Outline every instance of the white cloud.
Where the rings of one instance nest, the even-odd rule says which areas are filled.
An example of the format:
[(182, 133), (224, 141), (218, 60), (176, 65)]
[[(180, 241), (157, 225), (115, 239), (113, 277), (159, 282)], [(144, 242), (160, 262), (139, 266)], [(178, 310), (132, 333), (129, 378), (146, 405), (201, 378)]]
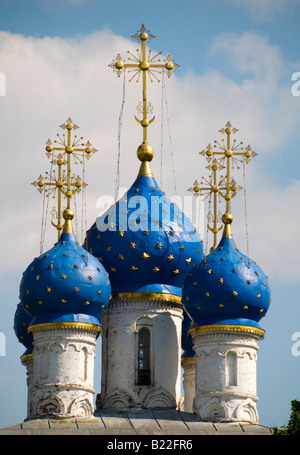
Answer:
[[(23, 270), (39, 251), (42, 198), (30, 183), (47, 170), (49, 163), (43, 151), (47, 138), (53, 139), (60, 130), (58, 126), (70, 116), (80, 127), (78, 134), (89, 140), (99, 151), (86, 165), (88, 226), (92, 224), (98, 214), (96, 203), (100, 196), (114, 194), (116, 173), (118, 120), (122, 96), (122, 78), (118, 79), (108, 65), (119, 51), (125, 58), (127, 49), (135, 51), (136, 43), (114, 35), (108, 30), (73, 39), (25, 37), (4, 32), (0, 32), (0, 69), (6, 76), (6, 97), (0, 97), (1, 150), (2, 158), (1, 177), (2, 189), (1, 193), (2, 219), (0, 228), (1, 250), (5, 259), (0, 268), (13, 269), (16, 265), (15, 256), (19, 256), (18, 265)], [(256, 34), (245, 33), (244, 35), (223, 35), (216, 38), (210, 52), (222, 52), (226, 55), (230, 54), (231, 64), (241, 73), (247, 76), (242, 82), (233, 81), (219, 70), (208, 71), (201, 75), (191, 73), (182, 78), (175, 75), (166, 81), (178, 194), (184, 197), (193, 181), (205, 172), (205, 164), (198, 154), (208, 143), (220, 138), (218, 131), (229, 119), (240, 131), (238, 138), (249, 144), (263, 157), (271, 153), (278, 153), (299, 119), (299, 108), (291, 94), (289, 85), (281, 85), (279, 74), (284, 74), (285, 62), (278, 49)], [(282, 236), (282, 230), (299, 183), (287, 181), (280, 190), (274, 181), (268, 186), (266, 182), (259, 193), (253, 183), (250, 207), (255, 205), (249, 224), (259, 257), (256, 261), (263, 262), (276, 275), (274, 256), (274, 245)], [(139, 164), (136, 155), (136, 149), (142, 139), (141, 127), (133, 120), (137, 105), (141, 98), (140, 84), (126, 83), (126, 101), (122, 126), (121, 175), (121, 187), (130, 187), (138, 172)], [(154, 106), (157, 119), (149, 129), (149, 141), (156, 151), (152, 166), (159, 182), (160, 168), (160, 118), (161, 88), (155, 83), (150, 85), (149, 98)], [(174, 194), (173, 175), (168, 141), (167, 122), (165, 116), (164, 161), (164, 189), (170, 197)], [(293, 256), (294, 240), (291, 235), (283, 237), (281, 254), (284, 261), (289, 261), (294, 277), (298, 266)], [(53, 228), (44, 248), (49, 248), (54, 237)], [(277, 203), (285, 214), (278, 220)], [(261, 229), (255, 221), (258, 215)], [(254, 181), (261, 176), (251, 176)], [(269, 181), (268, 176), (264, 176), (265, 182)]]
[(278, 15), (284, 11), (285, 14), (293, 14), (295, 11), (295, 7), (300, 5), (300, 0), (229, 0), (229, 2), (243, 8), (246, 8), (253, 16), (257, 20), (274, 20)]

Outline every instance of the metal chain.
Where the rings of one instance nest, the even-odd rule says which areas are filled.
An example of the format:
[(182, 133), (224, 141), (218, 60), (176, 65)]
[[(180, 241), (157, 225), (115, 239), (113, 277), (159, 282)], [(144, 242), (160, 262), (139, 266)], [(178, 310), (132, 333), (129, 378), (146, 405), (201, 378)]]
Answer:
[(177, 189), (175, 173), (174, 162), (174, 156), (172, 147), (172, 143), (170, 127), (170, 121), (169, 116), (167, 99), (166, 92), (166, 88), (165, 83), (163, 77), (162, 79), (162, 83), (164, 91), (165, 96), (165, 100), (167, 119), (168, 130), (170, 145), (171, 157), (172, 163), (172, 167), (174, 183), (175, 192), (175, 196), (177, 196)]
[(125, 79), (126, 71), (124, 71), (123, 74), (124, 75), (123, 80), (123, 90), (122, 101), (119, 118), (118, 129), (118, 148), (117, 167), (116, 176), (115, 197), (115, 201), (117, 201), (119, 191), (120, 183), (120, 163), (121, 143), (121, 131), (122, 127), (123, 113), (125, 102), (125, 89), (126, 83)]
[(246, 177), (245, 164), (245, 160), (243, 157), (243, 179), (244, 197), (244, 201), (245, 217), (246, 235), (246, 242), (247, 256), (249, 259), (249, 246), (248, 227), (248, 223), (247, 218), (248, 220), (247, 211), (247, 203), (246, 184)]

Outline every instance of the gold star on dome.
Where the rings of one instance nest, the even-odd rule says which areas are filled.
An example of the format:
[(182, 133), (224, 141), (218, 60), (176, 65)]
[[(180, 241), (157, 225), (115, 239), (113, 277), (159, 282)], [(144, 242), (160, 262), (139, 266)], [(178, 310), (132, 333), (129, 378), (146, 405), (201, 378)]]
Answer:
[(38, 274), (36, 277), (36, 280), (39, 280), (40, 278), (40, 276)]
[(157, 242), (156, 244), (156, 248), (161, 249), (162, 247), (162, 243), (161, 242)]
[(111, 245), (107, 246), (106, 250), (109, 251), (111, 251), (112, 247), (110, 246)]
[(138, 269), (138, 267), (135, 267), (133, 264), (131, 267), (132, 272), (133, 271), (139, 270)]
[(146, 259), (150, 258), (150, 255), (148, 253), (144, 252), (143, 255), (144, 259)]
[(119, 259), (124, 260), (124, 255), (122, 254), (120, 254), (118, 255)]
[(85, 305), (89, 305), (90, 303), (90, 301), (85, 301)]
[(168, 257), (168, 261), (170, 261), (174, 260), (174, 257), (171, 253)]
[(234, 291), (233, 292), (233, 296), (237, 296), (238, 294), (238, 292)]
[(49, 287), (46, 288), (47, 293), (50, 293), (51, 292), (51, 288)]
[(101, 295), (102, 294), (102, 290), (98, 290), (98, 294)]
[(118, 234), (118, 235), (123, 237), (124, 235), (124, 231), (120, 231)]
[(135, 249), (136, 245), (136, 243), (132, 242), (130, 244), (130, 248)]
[(179, 270), (180, 269), (176, 269), (174, 270), (173, 271), (173, 272), (175, 275), (180, 273)]
[(92, 276), (88, 276), (88, 280), (92, 281), (93, 279), (93, 277)]
[(114, 267), (112, 267), (110, 268), (111, 272), (116, 272), (117, 269)]
[(191, 258), (187, 258), (186, 261), (187, 265), (188, 264), (191, 262)]
[(184, 249), (184, 245), (180, 245), (180, 251), (183, 251)]
[(154, 272), (158, 272), (160, 270), (159, 267), (154, 267), (153, 270)]
[(79, 292), (79, 288), (77, 287), (75, 287), (74, 290), (75, 293), (78, 293)]
[(66, 279), (68, 277), (64, 274), (62, 274), (61, 277), (62, 279)]
[(61, 303), (66, 303), (67, 301), (68, 300), (62, 299), (61, 298)]

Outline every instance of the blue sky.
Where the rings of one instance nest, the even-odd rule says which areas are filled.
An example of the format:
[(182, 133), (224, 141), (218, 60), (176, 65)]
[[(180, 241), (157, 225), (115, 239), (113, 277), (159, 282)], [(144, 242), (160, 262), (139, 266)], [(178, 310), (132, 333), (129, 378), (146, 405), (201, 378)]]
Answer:
[[(71, 115), (99, 150), (88, 170), (88, 226), (94, 222), (98, 210), (97, 201), (102, 194), (113, 194), (115, 181), (117, 128), (122, 95), (122, 82), (107, 66), (119, 52), (125, 56), (126, 49), (138, 47), (131, 37), (143, 24), (157, 37), (151, 43), (151, 49), (171, 55), (180, 66), (171, 79), (166, 81), (179, 193), (184, 196), (194, 180), (202, 175), (205, 166), (197, 153), (218, 137), (218, 131), (229, 119), (240, 131), (240, 139), (249, 142), (258, 155), (247, 169), (247, 194), (250, 253), (269, 277), (272, 291), (272, 303), (268, 314), (262, 323), (267, 335), (260, 343), (258, 358), (258, 386), (260, 423), (272, 426), (286, 424), (290, 413), (290, 400), (300, 398), (300, 357), (292, 355), (292, 335), (300, 330), (299, 230), (300, 98), (291, 95), (292, 74), (300, 71), (300, 0), (221, 0), (201, 1), (155, 0), (151, 2), (112, 0), (26, 0), (2, 0), (0, 4), (0, 71), (6, 75), (6, 96), (0, 97), (2, 220), (0, 224), (2, 257), (0, 271), (1, 294), (0, 305), (0, 331), (6, 336), (6, 356), (0, 356), (0, 427), (22, 421), (26, 413), (26, 374), (19, 358), (23, 351), (12, 330), (12, 321), (18, 300), (18, 288), (22, 272), (39, 252), (41, 210), (41, 197), (30, 184), (47, 166), (42, 152), (46, 140), (56, 134), (58, 126)], [(132, 119), (139, 94), (137, 87), (127, 87), (122, 140), (125, 157), (121, 164), (122, 185), (126, 187), (132, 183), (138, 168), (135, 151), (140, 139), (140, 131)], [(243, 198), (240, 194), (234, 206), (236, 240), (244, 251)], [(154, 83), (149, 94), (159, 113), (160, 87)], [(150, 131), (157, 151), (159, 147), (160, 122), (156, 121)], [(172, 191), (171, 178), (166, 170), (166, 190)], [(96, 376), (95, 385), (99, 390), (100, 380)], [(51, 247), (51, 236), (46, 247)]]

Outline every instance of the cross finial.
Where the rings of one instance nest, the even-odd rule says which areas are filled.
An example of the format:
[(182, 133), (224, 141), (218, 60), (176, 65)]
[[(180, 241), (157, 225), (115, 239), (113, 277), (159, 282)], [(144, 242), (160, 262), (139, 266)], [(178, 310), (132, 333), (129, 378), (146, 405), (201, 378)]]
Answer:
[[(235, 165), (238, 170), (239, 168), (239, 163), (243, 162), (243, 159), (247, 163), (257, 155), (251, 148), (249, 144), (245, 149), (242, 142), (237, 143), (235, 139), (231, 142), (231, 135), (236, 133), (239, 130), (233, 127), (228, 121), (224, 128), (218, 131), (222, 134), (226, 134), (226, 142), (223, 138), (220, 144), (216, 139), (214, 142), (214, 149), (209, 145), (205, 151), (199, 153), (206, 156), (208, 161), (214, 158), (216, 158), (218, 162), (226, 167), (226, 194), (223, 196), (226, 202), (226, 212), (230, 212), (230, 202), (233, 197), (235, 197), (237, 189), (241, 189), (240, 187), (236, 187), (236, 183), (231, 177), (230, 171)], [(221, 151), (213, 150), (217, 149)]]
[[(218, 131), (222, 134), (226, 134), (226, 142), (223, 138), (221, 144), (215, 140), (214, 145), (208, 144), (205, 150), (198, 152), (203, 156), (205, 156), (209, 164), (207, 167), (211, 172), (208, 180), (203, 177), (200, 183), (196, 180), (193, 186), (189, 189), (195, 196), (206, 195), (205, 198), (213, 196), (213, 212), (209, 211), (207, 228), (214, 234), (214, 243), (210, 250), (213, 251), (217, 246), (217, 234), (222, 229), (222, 225), (218, 228), (218, 224), (221, 220), (225, 226), (223, 236), (231, 236), (231, 232), (230, 225), (233, 219), (230, 210), (230, 202), (242, 188), (239, 186), (231, 176), (231, 168), (236, 167), (238, 170), (241, 162), (247, 163), (257, 155), (249, 145), (244, 149), (243, 142), (236, 143), (236, 140), (231, 141), (231, 135), (239, 131), (231, 125), (228, 121), (224, 128)], [(218, 211), (217, 207), (219, 202), (218, 195), (225, 200), (226, 206), (225, 215)], [(225, 170), (225, 175), (220, 175), (219, 181), (217, 178), (217, 171)], [(212, 222), (212, 228), (210, 225)]]
[[(73, 122), (70, 117), (66, 122), (60, 125), (60, 128), (67, 131), (67, 134), (57, 134), (57, 139), (54, 141), (55, 147), (50, 139), (46, 143), (46, 154), (47, 158), (51, 159), (51, 168), (50, 172), (46, 172), (45, 178), (41, 174), (36, 182), (31, 183), (38, 189), (40, 193), (45, 192), (47, 197), (52, 196), (57, 198), (57, 207), (52, 210), (53, 216), (56, 216), (57, 223), (51, 222), (52, 225), (58, 230), (58, 239), (63, 228), (62, 219), (66, 219), (63, 215), (62, 202), (62, 197), (67, 198), (67, 205), (66, 210), (70, 213), (70, 201), (73, 195), (80, 192), (82, 188), (84, 188), (88, 185), (78, 176), (71, 174), (71, 155), (75, 163), (83, 163), (85, 158), (89, 159), (97, 150), (91, 146), (90, 142), (82, 143), (83, 138), (76, 135), (72, 138), (72, 130), (76, 130), (80, 127)], [(57, 172), (52, 168), (57, 165)], [(70, 221), (70, 217), (66, 218)]]
[(155, 116), (148, 120), (149, 107), (147, 99), (147, 74), (152, 82), (156, 79), (159, 82), (157, 75), (164, 71), (169, 76), (179, 67), (169, 55), (163, 61), (158, 57), (162, 54), (159, 52), (152, 57), (151, 50), (147, 51), (146, 43), (155, 38), (146, 28), (143, 24), (141, 28), (131, 37), (137, 40), (141, 44), (141, 48), (136, 50), (137, 54), (135, 55), (128, 51), (129, 56), (127, 61), (123, 60), (119, 53), (109, 66), (120, 76), (125, 69), (133, 73), (130, 79), (130, 82), (135, 79), (138, 83), (142, 75), (142, 110), (141, 108), (142, 118), (141, 120), (135, 116), (136, 121), (143, 127), (143, 139), (142, 143), (138, 148), (137, 153), (138, 157), (142, 163), (139, 175), (153, 175), (149, 163), (152, 159), (154, 154), (152, 147), (147, 143), (147, 127), (154, 121)]

